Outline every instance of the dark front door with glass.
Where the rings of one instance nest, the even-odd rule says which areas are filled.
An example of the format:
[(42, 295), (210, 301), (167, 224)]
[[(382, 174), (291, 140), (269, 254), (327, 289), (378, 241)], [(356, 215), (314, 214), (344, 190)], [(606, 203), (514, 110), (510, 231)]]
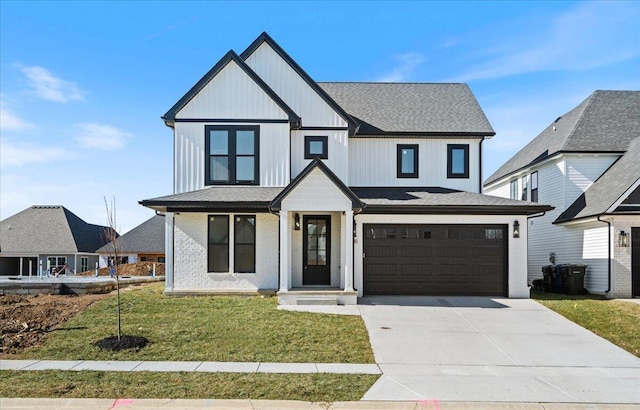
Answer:
[(304, 216), (303, 221), (303, 285), (321, 285), (330, 286), (330, 216)]

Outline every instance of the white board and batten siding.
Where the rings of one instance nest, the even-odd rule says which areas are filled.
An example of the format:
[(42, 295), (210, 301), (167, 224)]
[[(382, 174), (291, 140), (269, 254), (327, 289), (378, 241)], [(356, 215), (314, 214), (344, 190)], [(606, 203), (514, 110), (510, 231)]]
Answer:
[[(471, 192), (479, 192), (480, 181), (479, 166), (479, 139), (447, 138), (410, 139), (406, 138), (351, 138), (349, 142), (349, 186), (435, 186)], [(469, 144), (469, 178), (447, 178), (447, 144)], [(418, 144), (418, 178), (397, 178), (397, 144)]]
[[(175, 126), (174, 133), (175, 142), (174, 151), (175, 158), (174, 193), (181, 193), (205, 188), (205, 125), (213, 125), (208, 123), (195, 122), (183, 123), (177, 122)], [(214, 125), (259, 125), (260, 151), (260, 186), (283, 187), (289, 183), (290, 179), (289, 170), (290, 170), (289, 157), (289, 124), (283, 123), (251, 124), (235, 123), (218, 123)]]
[(291, 136), (291, 156), (292, 160), (291, 167), (291, 178), (294, 178), (313, 160), (304, 158), (304, 147), (305, 136), (327, 136), (328, 144), (328, 158), (322, 161), (346, 184), (347, 180), (348, 142), (348, 132), (339, 130), (306, 130), (304, 131), (292, 131)]
[(278, 285), (278, 217), (272, 214), (262, 213), (256, 214), (256, 273), (233, 273), (233, 247), (234, 241), (233, 222), (234, 214), (223, 214), (229, 215), (230, 225), (229, 238), (230, 260), (230, 272), (216, 273), (208, 272), (208, 213), (181, 213), (175, 215), (174, 244), (175, 250), (174, 259), (174, 283), (173, 290), (178, 291), (194, 290), (203, 291), (209, 290), (254, 291), (261, 289), (277, 289)]
[(266, 43), (262, 43), (245, 61), (275, 92), (296, 114), (302, 118), (302, 127), (348, 127), (347, 122), (334, 111), (301, 76)]
[(352, 209), (352, 203), (345, 195), (320, 169), (316, 168), (287, 195), (282, 202), (282, 211), (346, 211)]

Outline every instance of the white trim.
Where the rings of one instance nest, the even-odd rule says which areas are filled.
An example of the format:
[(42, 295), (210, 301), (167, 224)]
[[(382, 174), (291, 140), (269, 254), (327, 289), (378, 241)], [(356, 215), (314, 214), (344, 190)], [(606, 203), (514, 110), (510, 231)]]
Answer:
[(630, 186), (618, 199), (615, 203), (604, 212), (606, 213), (610, 213), (614, 212), (617, 207), (636, 189), (640, 186), (640, 178), (638, 178), (635, 183)]
[(165, 264), (165, 292), (169, 292), (173, 291), (174, 285), (174, 231), (175, 227), (174, 220), (174, 212), (166, 212), (165, 215)]

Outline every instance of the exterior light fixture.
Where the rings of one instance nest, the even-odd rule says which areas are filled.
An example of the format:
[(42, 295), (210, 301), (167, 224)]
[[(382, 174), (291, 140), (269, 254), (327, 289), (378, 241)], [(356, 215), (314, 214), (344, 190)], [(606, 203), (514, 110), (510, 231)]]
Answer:
[(298, 231), (298, 229), (299, 231), (301, 226), (300, 223), (300, 217), (299, 213), (295, 213), (294, 218), (294, 230)]
[(618, 239), (618, 243), (619, 247), (628, 247), (629, 245), (629, 235), (628, 233), (624, 231), (620, 231)]
[(520, 228), (519, 223), (516, 219), (513, 224), (513, 237), (515, 238), (519, 238), (520, 236)]

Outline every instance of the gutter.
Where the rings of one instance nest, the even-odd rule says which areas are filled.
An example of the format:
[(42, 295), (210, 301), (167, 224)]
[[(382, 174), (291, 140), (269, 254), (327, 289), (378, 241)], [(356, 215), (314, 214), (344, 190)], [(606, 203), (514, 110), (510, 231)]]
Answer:
[(611, 248), (611, 226), (612, 228), (611, 222), (602, 220), (600, 219), (601, 215), (598, 215), (597, 218), (598, 221), (608, 224), (608, 262), (607, 266), (608, 270), (608, 287), (606, 291), (605, 290), (605, 294), (608, 294), (611, 290), (611, 281), (612, 277), (611, 262), (612, 249)]

